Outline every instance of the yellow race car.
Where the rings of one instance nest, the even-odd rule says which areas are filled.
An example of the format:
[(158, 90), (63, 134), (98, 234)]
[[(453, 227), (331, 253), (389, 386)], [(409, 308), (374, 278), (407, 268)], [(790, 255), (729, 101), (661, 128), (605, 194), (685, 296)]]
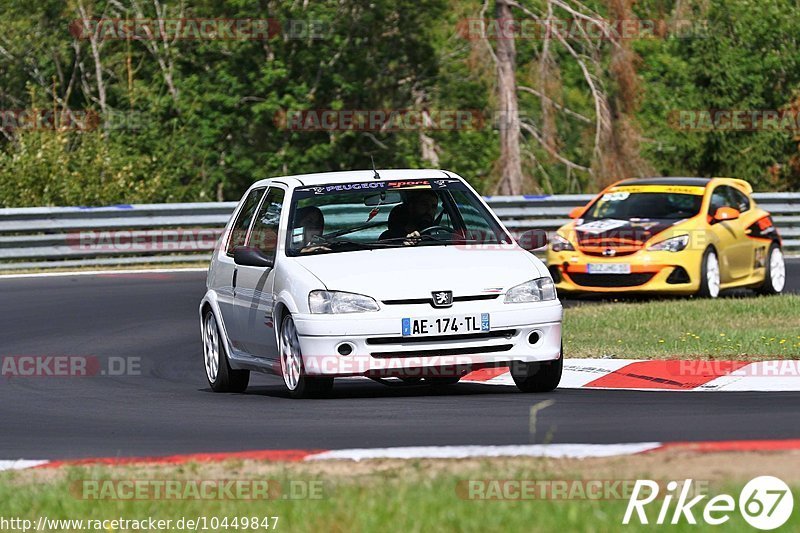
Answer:
[(650, 293), (693, 294), (714, 298), (725, 288), (752, 288), (764, 294), (779, 294), (785, 285), (785, 266), (780, 237), (769, 213), (758, 207), (752, 198), (752, 187), (745, 180), (727, 178), (645, 178), (620, 181), (606, 188), (585, 206), (574, 209), (570, 214), (572, 221), (560, 228), (551, 240), (547, 253), (548, 266), (560, 292)]

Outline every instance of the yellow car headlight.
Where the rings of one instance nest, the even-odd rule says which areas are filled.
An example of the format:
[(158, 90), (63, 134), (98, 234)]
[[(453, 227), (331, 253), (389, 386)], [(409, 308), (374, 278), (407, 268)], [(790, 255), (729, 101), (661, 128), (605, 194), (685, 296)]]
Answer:
[(689, 242), (689, 235), (682, 235), (675, 237), (669, 238), (649, 246), (648, 249), (652, 251), (663, 251), (676, 252), (684, 250), (687, 246)]
[(551, 247), (552, 251), (556, 252), (567, 251), (574, 251), (574, 247), (570, 241), (563, 237), (555, 233), (552, 238), (551, 243)]

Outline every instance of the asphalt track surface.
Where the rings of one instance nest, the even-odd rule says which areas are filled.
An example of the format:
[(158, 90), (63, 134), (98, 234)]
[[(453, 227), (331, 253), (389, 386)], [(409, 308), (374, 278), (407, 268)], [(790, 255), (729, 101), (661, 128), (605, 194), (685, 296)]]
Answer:
[[(800, 425), (799, 393), (685, 393), (583, 390), (559, 390), (545, 395), (521, 395), (516, 388), (464, 383), (435, 390), (422, 386), (391, 388), (366, 380), (337, 383), (331, 399), (296, 401), (287, 398), (277, 377), (255, 375), (246, 394), (215, 394), (210, 391), (203, 373), (197, 307), (204, 290), (205, 273), (193, 273), (129, 274), (9, 279), (0, 279), (0, 352), (1, 356), (52, 355), (141, 358), (141, 374), (123, 377), (0, 377), (0, 459), (58, 459), (91, 457), (142, 456), (263, 449), (324, 449), (426, 445), (496, 445), (550, 442), (585, 443), (797, 438)], [(528, 434), (530, 406), (548, 398), (556, 402), (538, 413), (537, 434)], [(800, 293), (800, 260), (790, 261), (788, 290)]]

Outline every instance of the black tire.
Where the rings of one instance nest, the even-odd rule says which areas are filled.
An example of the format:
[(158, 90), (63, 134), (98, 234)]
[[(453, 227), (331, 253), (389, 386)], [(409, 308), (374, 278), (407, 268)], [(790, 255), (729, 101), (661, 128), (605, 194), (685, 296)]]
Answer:
[(785, 286), (785, 263), (783, 267), (783, 275), (782, 280), (777, 280), (777, 286), (773, 276), (772, 263), (773, 253), (780, 253), (782, 264), (783, 262), (783, 256), (782, 251), (777, 243), (773, 242), (769, 249), (766, 257), (765, 278), (763, 284), (756, 289), (759, 294), (768, 295), (773, 295), (780, 294), (783, 290)]
[[(706, 249), (703, 255), (701, 266), (701, 272), (700, 287), (698, 291), (697, 296), (704, 298), (708, 298), (712, 299), (718, 297), (720, 291), (719, 287), (721, 282), (721, 269), (717, 252), (712, 248), (710, 247)], [(716, 267), (718, 275), (718, 280), (716, 290), (709, 281), (709, 265), (712, 261), (716, 263)]]
[[(203, 337), (205, 374), (212, 391), (222, 393), (240, 393), (246, 390), (249, 384), (250, 370), (235, 370), (230, 367), (227, 354), (226, 344), (223, 340), (213, 312), (209, 309), (205, 314), (203, 320)], [(216, 360), (217, 368), (215, 373), (209, 370), (209, 350), (213, 350), (214, 340), (216, 338)]]
[[(295, 399), (318, 398), (324, 397), (329, 395), (332, 389), (334, 381), (332, 377), (310, 377), (306, 375), (302, 355), (292, 317), (289, 313), (282, 319), (279, 341), (280, 359), (282, 375), (284, 380), (284, 384), (291, 397)], [(296, 384), (292, 385), (293, 381), (287, 377), (286, 364), (286, 360), (284, 357), (285, 343), (293, 341), (297, 344), (291, 349), (295, 350), (298, 357), (299, 373), (297, 377)]]
[(511, 366), (511, 372), (512, 378), (520, 391), (526, 393), (534, 393), (551, 392), (557, 388), (561, 380), (563, 369), (563, 345), (558, 359), (550, 362), (538, 362), (530, 363), (514, 362)]

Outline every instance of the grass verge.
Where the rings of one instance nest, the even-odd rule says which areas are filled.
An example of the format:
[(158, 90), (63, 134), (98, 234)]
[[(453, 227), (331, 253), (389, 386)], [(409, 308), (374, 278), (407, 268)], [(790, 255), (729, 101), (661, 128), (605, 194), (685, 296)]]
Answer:
[[(667, 453), (636, 456), (580, 460), (505, 458), (454, 461), (450, 460), (335, 462), (284, 464), (233, 461), (225, 463), (156, 467), (100, 467), (26, 471), (0, 474), (0, 517), (26, 519), (36, 523), (40, 517), (68, 520), (153, 519), (173, 520), (170, 531), (182, 531), (174, 525), (180, 518), (206, 517), (207, 531), (226, 531), (221, 525), (211, 528), (212, 518), (257, 517), (278, 517), (277, 531), (553, 531), (564, 532), (647, 531), (653, 527), (636, 523), (622, 527), (628, 496), (614, 482), (631, 484), (637, 479), (654, 479), (664, 487), (667, 481), (690, 479), (708, 495), (694, 515), (702, 524), (702, 505), (712, 496), (724, 493), (737, 498), (747, 480), (758, 475), (778, 475), (792, 487), (795, 501), (800, 501), (800, 473), (786, 464), (799, 464), (797, 452), (766, 454), (699, 454)], [(194, 482), (200, 480), (264, 480), (283, 489), (271, 499), (257, 500), (225, 499), (84, 499), (84, 480), (101, 480), (119, 488), (120, 479)], [(588, 497), (578, 488), (589, 486), (578, 481), (602, 482), (611, 490), (602, 492), (604, 498)], [(724, 531), (753, 531), (738, 512), (732, 512)], [(538, 482), (551, 489), (527, 492), (523, 500), (513, 490), (518, 482)], [(660, 526), (666, 531), (696, 531), (699, 526), (683, 522), (677, 526)], [(664, 500), (658, 500), (646, 508), (650, 522), (655, 520)], [(314, 484), (320, 485), (319, 498), (307, 498), (304, 487)], [(796, 513), (783, 530), (796, 530), (800, 525), (800, 514)], [(552, 487), (568, 482), (569, 494), (556, 492)], [(268, 530), (262, 524), (247, 531), (273, 531), (273, 519)], [(131, 531), (135, 528), (103, 528), (107, 531)], [(501, 492), (491, 490), (504, 484)]]
[(739, 298), (654, 300), (640, 302), (588, 303), (565, 309), (563, 329), (566, 357), (600, 357), (666, 359), (671, 358), (708, 359), (731, 358), (743, 360), (758, 360), (770, 358), (800, 358), (800, 295), (782, 295), (774, 297), (743, 297)]

